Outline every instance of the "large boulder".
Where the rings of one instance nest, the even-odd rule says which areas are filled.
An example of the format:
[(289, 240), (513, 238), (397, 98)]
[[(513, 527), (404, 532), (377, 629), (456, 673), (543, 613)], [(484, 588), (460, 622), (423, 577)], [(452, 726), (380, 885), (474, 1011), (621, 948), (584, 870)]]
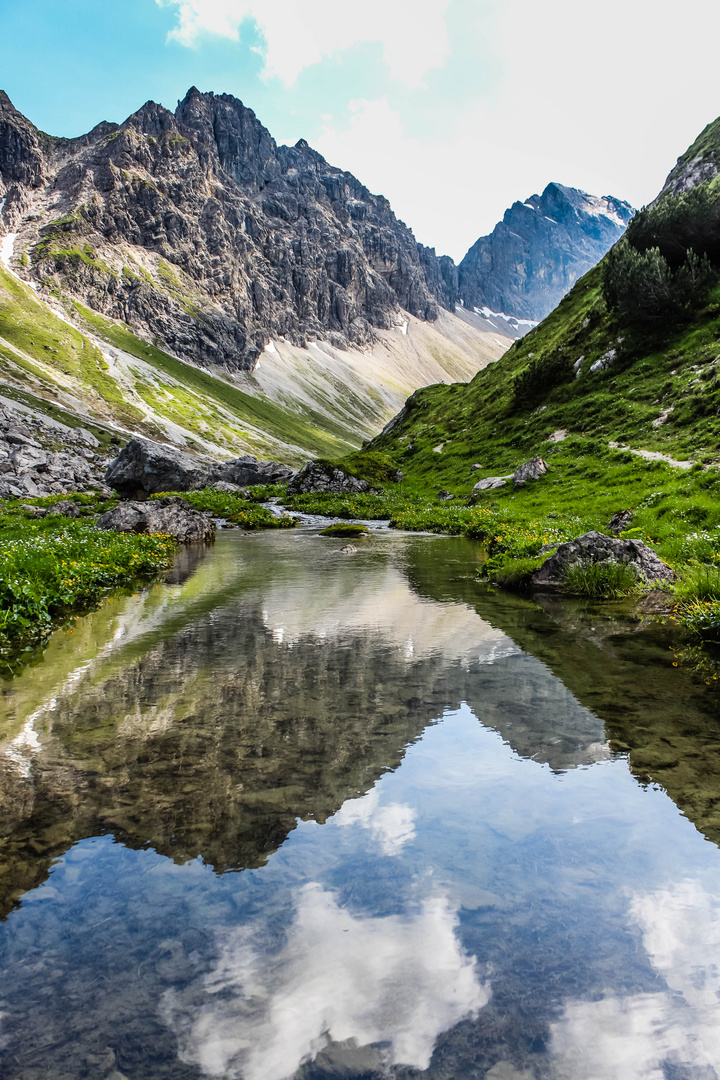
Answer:
[(364, 493), (375, 491), (368, 482), (348, 474), (338, 467), (324, 464), (316, 461), (309, 461), (292, 479), (288, 484), (288, 494), (300, 494), (314, 492), (326, 492), (336, 494), (344, 494)]
[(293, 474), (293, 469), (286, 465), (273, 461), (259, 461), (255, 456), (245, 455), (229, 461), (218, 463), (210, 467), (210, 484), (217, 482), (225, 482), (244, 487), (264, 484), (281, 483), (288, 481)]
[(126, 501), (100, 516), (96, 524), (99, 529), (121, 532), (150, 533), (160, 533), (172, 536), (180, 543), (211, 541), (215, 536), (216, 527), (214, 522), (206, 515), (194, 509), (184, 500), (176, 496), (171, 496), (160, 499), (144, 501)]
[(132, 438), (109, 465), (105, 475), (106, 483), (123, 497), (141, 499), (151, 494), (170, 491), (189, 491), (204, 487), (208, 477), (208, 466), (186, 453), (148, 440)]
[(548, 467), (544, 460), (538, 456), (524, 463), (518, 467), (513, 475), (513, 481), (516, 488), (525, 486), (528, 481), (536, 481), (547, 472)]
[(532, 575), (532, 586), (541, 589), (555, 589), (563, 587), (566, 571), (581, 564), (617, 562), (632, 565), (641, 579), (649, 585), (665, 581), (672, 582), (675, 578), (674, 571), (640, 540), (611, 537), (596, 531), (591, 531), (576, 539), (559, 545), (556, 552)]
[(226, 462), (204, 463), (186, 452), (147, 440), (133, 438), (109, 465), (105, 477), (107, 484), (125, 498), (143, 499), (149, 495), (163, 492), (196, 490), (222, 482), (240, 487), (285, 481), (292, 475), (291, 467), (272, 461), (259, 461), (253, 456), (242, 456)]

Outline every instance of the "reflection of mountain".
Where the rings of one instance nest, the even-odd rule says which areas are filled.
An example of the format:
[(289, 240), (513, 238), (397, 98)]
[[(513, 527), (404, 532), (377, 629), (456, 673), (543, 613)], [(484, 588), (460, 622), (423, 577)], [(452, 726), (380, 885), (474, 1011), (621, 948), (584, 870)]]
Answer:
[[(323, 821), (347, 800), (367, 791), (384, 771), (398, 767), (406, 747), (434, 720), (467, 699), (484, 722), (499, 724), (510, 690), (523, 751), (560, 768), (596, 759), (603, 728), (540, 663), (518, 653), (512, 642), (457, 600), (421, 601), (407, 585), (402, 562), (416, 547), (434, 547), (433, 540), (374, 537), (367, 550), (350, 559), (311, 536), (276, 536), (250, 540), (227, 538), (175, 595), (157, 590), (146, 597), (145, 634), (141, 599), (129, 598), (122, 636), (106, 658), (77, 671), (26, 724), (9, 749), (2, 805), (6, 841), (3, 908), (44, 877), (51, 859), (79, 838), (110, 831), (131, 847), (150, 846), (180, 862), (200, 855), (218, 870), (258, 866), (282, 843), (299, 818)], [(443, 541), (444, 546), (472, 559), (472, 548)], [(198, 581), (208, 589), (216, 581), (213, 603), (204, 602)]]
[[(672, 667), (672, 630), (650, 621), (641, 622), (631, 608), (545, 598), (536, 603), (484, 588), (468, 575), (463, 577), (451, 560), (433, 563), (428, 550), (416, 547), (407, 574), (418, 595), (440, 599), (451, 593), (473, 606), (481, 617), (511, 637), (521, 649), (544, 663), (571, 695), (601, 721), (612, 749), (629, 752), (630, 765), (640, 780), (659, 784), (700, 831), (714, 843), (720, 842), (720, 756), (717, 732), (717, 697), (686, 671)], [(487, 719), (519, 753), (528, 756), (543, 739), (541, 727), (549, 719), (532, 716), (524, 727), (503, 714)], [(557, 737), (547, 730), (546, 741)]]

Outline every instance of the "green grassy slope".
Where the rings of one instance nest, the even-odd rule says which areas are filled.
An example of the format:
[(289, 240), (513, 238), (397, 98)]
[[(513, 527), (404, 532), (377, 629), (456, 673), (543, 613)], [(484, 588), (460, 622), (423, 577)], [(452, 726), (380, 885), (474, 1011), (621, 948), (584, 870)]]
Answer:
[[(152, 438), (165, 438), (164, 420), (185, 432), (189, 446), (202, 439), (233, 453), (247, 448), (263, 456), (277, 456), (298, 464), (310, 455), (337, 455), (356, 449), (359, 440), (355, 434), (308, 410), (295, 410), (242, 392), (224, 379), (183, 362), (135, 336), (129, 328), (106, 319), (78, 305), (74, 305), (75, 325), (63, 318), (14, 275), (0, 265), (0, 393), (52, 414), (59, 404), (70, 417), (77, 408), (82, 414), (82, 422), (104, 421)], [(142, 362), (116, 366), (107, 360), (97, 342), (98, 338)]]

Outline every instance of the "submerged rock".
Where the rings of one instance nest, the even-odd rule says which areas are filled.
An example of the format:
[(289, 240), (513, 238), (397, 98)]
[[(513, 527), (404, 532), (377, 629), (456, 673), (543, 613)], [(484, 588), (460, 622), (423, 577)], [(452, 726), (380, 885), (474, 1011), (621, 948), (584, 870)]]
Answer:
[(513, 481), (516, 488), (524, 486), (529, 481), (536, 481), (548, 471), (547, 463), (539, 455), (518, 467), (513, 475)]
[(591, 531), (576, 539), (559, 545), (556, 552), (532, 575), (532, 585), (537, 588), (562, 588), (567, 570), (584, 564), (613, 562), (631, 565), (646, 584), (653, 584), (663, 581), (672, 582), (675, 578), (675, 572), (640, 540), (611, 537), (596, 531)]
[(216, 527), (214, 522), (206, 515), (194, 509), (184, 500), (176, 496), (171, 496), (156, 500), (124, 502), (99, 517), (97, 524), (98, 529), (140, 533), (162, 533), (172, 536), (181, 543), (200, 542), (214, 540)]
[(337, 494), (356, 493), (365, 493), (375, 491), (367, 481), (348, 474), (338, 467), (324, 464), (316, 461), (309, 461), (292, 479), (288, 485), (288, 494), (302, 494), (312, 492), (325, 492)]

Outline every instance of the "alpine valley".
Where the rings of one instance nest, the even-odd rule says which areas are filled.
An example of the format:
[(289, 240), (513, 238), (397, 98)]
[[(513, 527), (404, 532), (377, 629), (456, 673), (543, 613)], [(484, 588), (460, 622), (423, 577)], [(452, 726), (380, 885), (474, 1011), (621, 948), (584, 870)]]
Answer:
[[(501, 354), (529, 327), (539, 311), (543, 313), (619, 235), (630, 211), (626, 204), (553, 185), (539, 198), (515, 205), (493, 234), (491, 278), (478, 269), (488, 261), (476, 242), (460, 266), (418, 243), (384, 198), (370, 193), (354, 176), (330, 165), (302, 139), (294, 147), (278, 146), (250, 109), (228, 94), (201, 93), (192, 87), (174, 113), (150, 101), (121, 124), (103, 122), (79, 139), (54, 138), (39, 131), (0, 93), (0, 385), (7, 407), (13, 402), (68, 427), (80, 425), (105, 443), (111, 434), (138, 434), (217, 458), (247, 451), (297, 464), (311, 455), (342, 455), (377, 433), (415, 389), (429, 384), (465, 382)], [(532, 202), (539, 227), (523, 246), (498, 248), (497, 236)], [(533, 295), (516, 304), (517, 281), (530, 273)], [(550, 210), (562, 224), (547, 233)]]

